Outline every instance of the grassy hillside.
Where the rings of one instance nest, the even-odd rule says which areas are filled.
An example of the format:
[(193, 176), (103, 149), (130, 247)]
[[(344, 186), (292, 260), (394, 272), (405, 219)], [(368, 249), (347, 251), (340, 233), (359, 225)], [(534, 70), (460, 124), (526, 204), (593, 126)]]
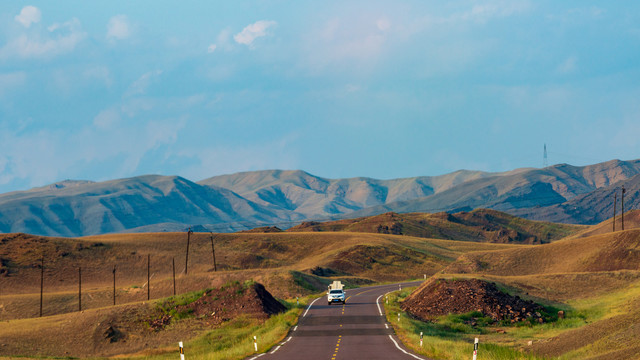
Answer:
[(527, 327), (503, 328), (504, 332), (493, 329), (481, 336), (481, 341), (518, 347), (542, 356), (558, 357), (565, 359), (597, 358), (602, 359), (634, 359), (640, 346), (637, 341), (637, 324), (640, 320), (636, 310), (640, 300), (640, 230), (629, 230), (584, 237), (576, 237), (538, 246), (525, 246), (495, 251), (482, 251), (466, 253), (433, 278), (455, 279), (466, 278), (479, 278), (494, 282), (510, 293), (566, 312), (566, 318), (551, 323)]
[(500, 243), (540, 244), (558, 240), (585, 228), (580, 226), (531, 221), (493, 210), (480, 209), (469, 212), (464, 212), (452, 214), (442, 213), (430, 214), (426, 213), (419, 213), (399, 214), (391, 212), (380, 215), (354, 219), (324, 222), (306, 222), (287, 230), (291, 232), (312, 231), (317, 232), (328, 231), (381, 233), (419, 237)]

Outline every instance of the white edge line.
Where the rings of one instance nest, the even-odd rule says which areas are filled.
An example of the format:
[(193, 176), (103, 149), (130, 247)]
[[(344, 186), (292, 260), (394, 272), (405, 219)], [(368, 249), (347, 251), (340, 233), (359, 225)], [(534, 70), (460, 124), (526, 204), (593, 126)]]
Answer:
[(312, 306), (316, 301), (320, 299), (321, 298), (318, 298), (316, 299), (310, 304), (309, 305), (302, 317), (305, 317)]
[(276, 346), (274, 350), (270, 352), (270, 354), (274, 354), (277, 351), (288, 342), (293, 338), (291, 336), (287, 338), (287, 340), (280, 344), (281, 345)]
[(296, 331), (298, 327), (297, 325), (296, 325), (293, 330), (294, 331)]
[(253, 360), (258, 358), (264, 355), (265, 355), (265, 353), (261, 353), (263, 354), (260, 354), (248, 360)]
[(395, 340), (396, 339), (393, 339), (392, 335), (388, 335), (391, 340), (399, 350), (408, 355), (411, 356), (416, 359), (423, 360), (425, 360), (424, 359), (417, 356), (408, 352), (401, 348)]
[(385, 296), (394, 291), (397, 291), (395, 290), (391, 291), (390, 291), (384, 294), (379, 296), (376, 300), (376, 304), (378, 308), (379, 314), (381, 316), (383, 316), (382, 309), (381, 311), (380, 303), (379, 301), (381, 297)]

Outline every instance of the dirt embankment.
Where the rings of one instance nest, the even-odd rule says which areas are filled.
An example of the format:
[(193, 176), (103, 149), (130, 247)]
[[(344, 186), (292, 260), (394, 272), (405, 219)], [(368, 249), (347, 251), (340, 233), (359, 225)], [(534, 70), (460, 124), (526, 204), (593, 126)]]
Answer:
[(430, 321), (440, 316), (450, 314), (462, 314), (477, 311), (496, 321), (509, 320), (513, 323), (533, 319), (539, 322), (544, 321), (541, 313), (542, 307), (536, 303), (522, 299), (517, 296), (512, 296), (499, 290), (494, 283), (476, 279), (453, 280), (437, 279), (432, 279), (419, 288), (402, 303), (403, 310), (424, 321)]
[(81, 357), (90, 356), (110, 356), (148, 351), (175, 343), (176, 339), (188, 339), (218, 326), (224, 322), (242, 316), (259, 319), (267, 319), (270, 315), (286, 311), (285, 306), (278, 301), (259, 283), (249, 283), (231, 282), (219, 288), (205, 291), (185, 294), (149, 303), (123, 305), (112, 308), (104, 308), (50, 317), (40, 326), (33, 327), (34, 319), (14, 320), (12, 326), (0, 329), (0, 356), (40, 356), (44, 357), (65, 356)]

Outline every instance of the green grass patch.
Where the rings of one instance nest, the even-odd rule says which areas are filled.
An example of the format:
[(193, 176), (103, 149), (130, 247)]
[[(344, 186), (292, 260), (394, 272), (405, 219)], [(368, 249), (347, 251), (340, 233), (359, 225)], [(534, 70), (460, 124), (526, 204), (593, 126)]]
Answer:
[[(215, 359), (236, 360), (243, 359), (255, 353), (253, 336), (257, 336), (258, 348), (258, 353), (266, 352), (283, 340), (287, 335), (291, 327), (297, 324), (298, 317), (312, 297), (300, 298), (300, 302), (298, 306), (295, 300), (289, 301), (281, 301), (289, 309), (281, 314), (275, 315), (264, 321), (246, 316), (241, 316), (224, 323), (219, 327), (183, 344), (186, 358), (211, 360)], [(150, 356), (133, 357), (130, 359), (147, 359), (152, 360), (174, 359), (178, 357), (177, 344), (174, 352)]]
[(204, 294), (211, 289), (206, 290), (201, 290), (182, 294), (170, 297), (156, 303), (156, 308), (160, 313), (161, 315), (169, 315), (174, 320), (178, 320), (188, 318), (192, 316), (193, 309), (186, 309), (182, 311), (178, 311), (177, 307), (190, 304), (201, 298)]
[[(489, 360), (541, 360), (546, 358), (525, 353), (508, 346), (486, 342), (487, 335), (491, 320), (478, 312), (472, 312), (465, 314), (453, 314), (440, 317), (436, 322), (423, 322), (412, 318), (400, 309), (400, 302), (410, 294), (416, 288), (408, 288), (388, 295), (388, 304), (384, 303), (387, 320), (394, 328), (397, 335), (407, 348), (418, 354), (424, 355), (436, 359), (468, 359), (472, 357), (474, 337), (478, 337), (481, 339), (477, 358)], [(424, 335), (422, 348), (420, 344), (420, 332)], [(475, 322), (476, 326), (471, 326), (469, 322)]]

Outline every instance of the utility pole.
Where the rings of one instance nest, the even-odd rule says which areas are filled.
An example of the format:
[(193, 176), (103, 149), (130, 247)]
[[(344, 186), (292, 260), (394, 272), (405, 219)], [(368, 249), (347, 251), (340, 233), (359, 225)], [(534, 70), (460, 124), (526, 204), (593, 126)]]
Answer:
[(617, 191), (615, 191), (614, 196), (613, 214), (613, 232), (615, 232), (615, 225), (616, 215), (617, 197)]
[(150, 300), (150, 254), (148, 254), (148, 258), (147, 275), (147, 290), (148, 300)]
[(175, 274), (175, 258), (172, 257), (172, 261), (173, 277), (173, 294), (175, 297), (176, 293), (176, 289)]
[(40, 299), (40, 309), (39, 316), (42, 317), (43, 313), (43, 292), (44, 272), (44, 256), (43, 254), (41, 261), (41, 280)]
[(185, 263), (185, 275), (189, 274), (188, 273), (188, 262), (189, 252), (190, 236), (192, 232), (191, 228), (189, 228), (187, 234), (188, 235), (187, 240), (186, 260)]
[(217, 272), (216, 262), (215, 253), (213, 237), (214, 238), (212, 231), (211, 233), (210, 238), (211, 239), (212, 253), (213, 258), (214, 272)]
[(114, 264), (113, 271), (113, 304), (115, 307), (116, 303), (116, 267)]
[(621, 215), (621, 222), (622, 230), (624, 230), (624, 195), (626, 191), (624, 185), (623, 186), (622, 184), (621, 206), (622, 204)]
[(82, 282), (81, 281), (81, 267), (78, 268), (79, 281), (79, 285), (78, 300), (78, 311), (81, 311), (82, 306), (81, 299), (82, 288), (81, 287)]

